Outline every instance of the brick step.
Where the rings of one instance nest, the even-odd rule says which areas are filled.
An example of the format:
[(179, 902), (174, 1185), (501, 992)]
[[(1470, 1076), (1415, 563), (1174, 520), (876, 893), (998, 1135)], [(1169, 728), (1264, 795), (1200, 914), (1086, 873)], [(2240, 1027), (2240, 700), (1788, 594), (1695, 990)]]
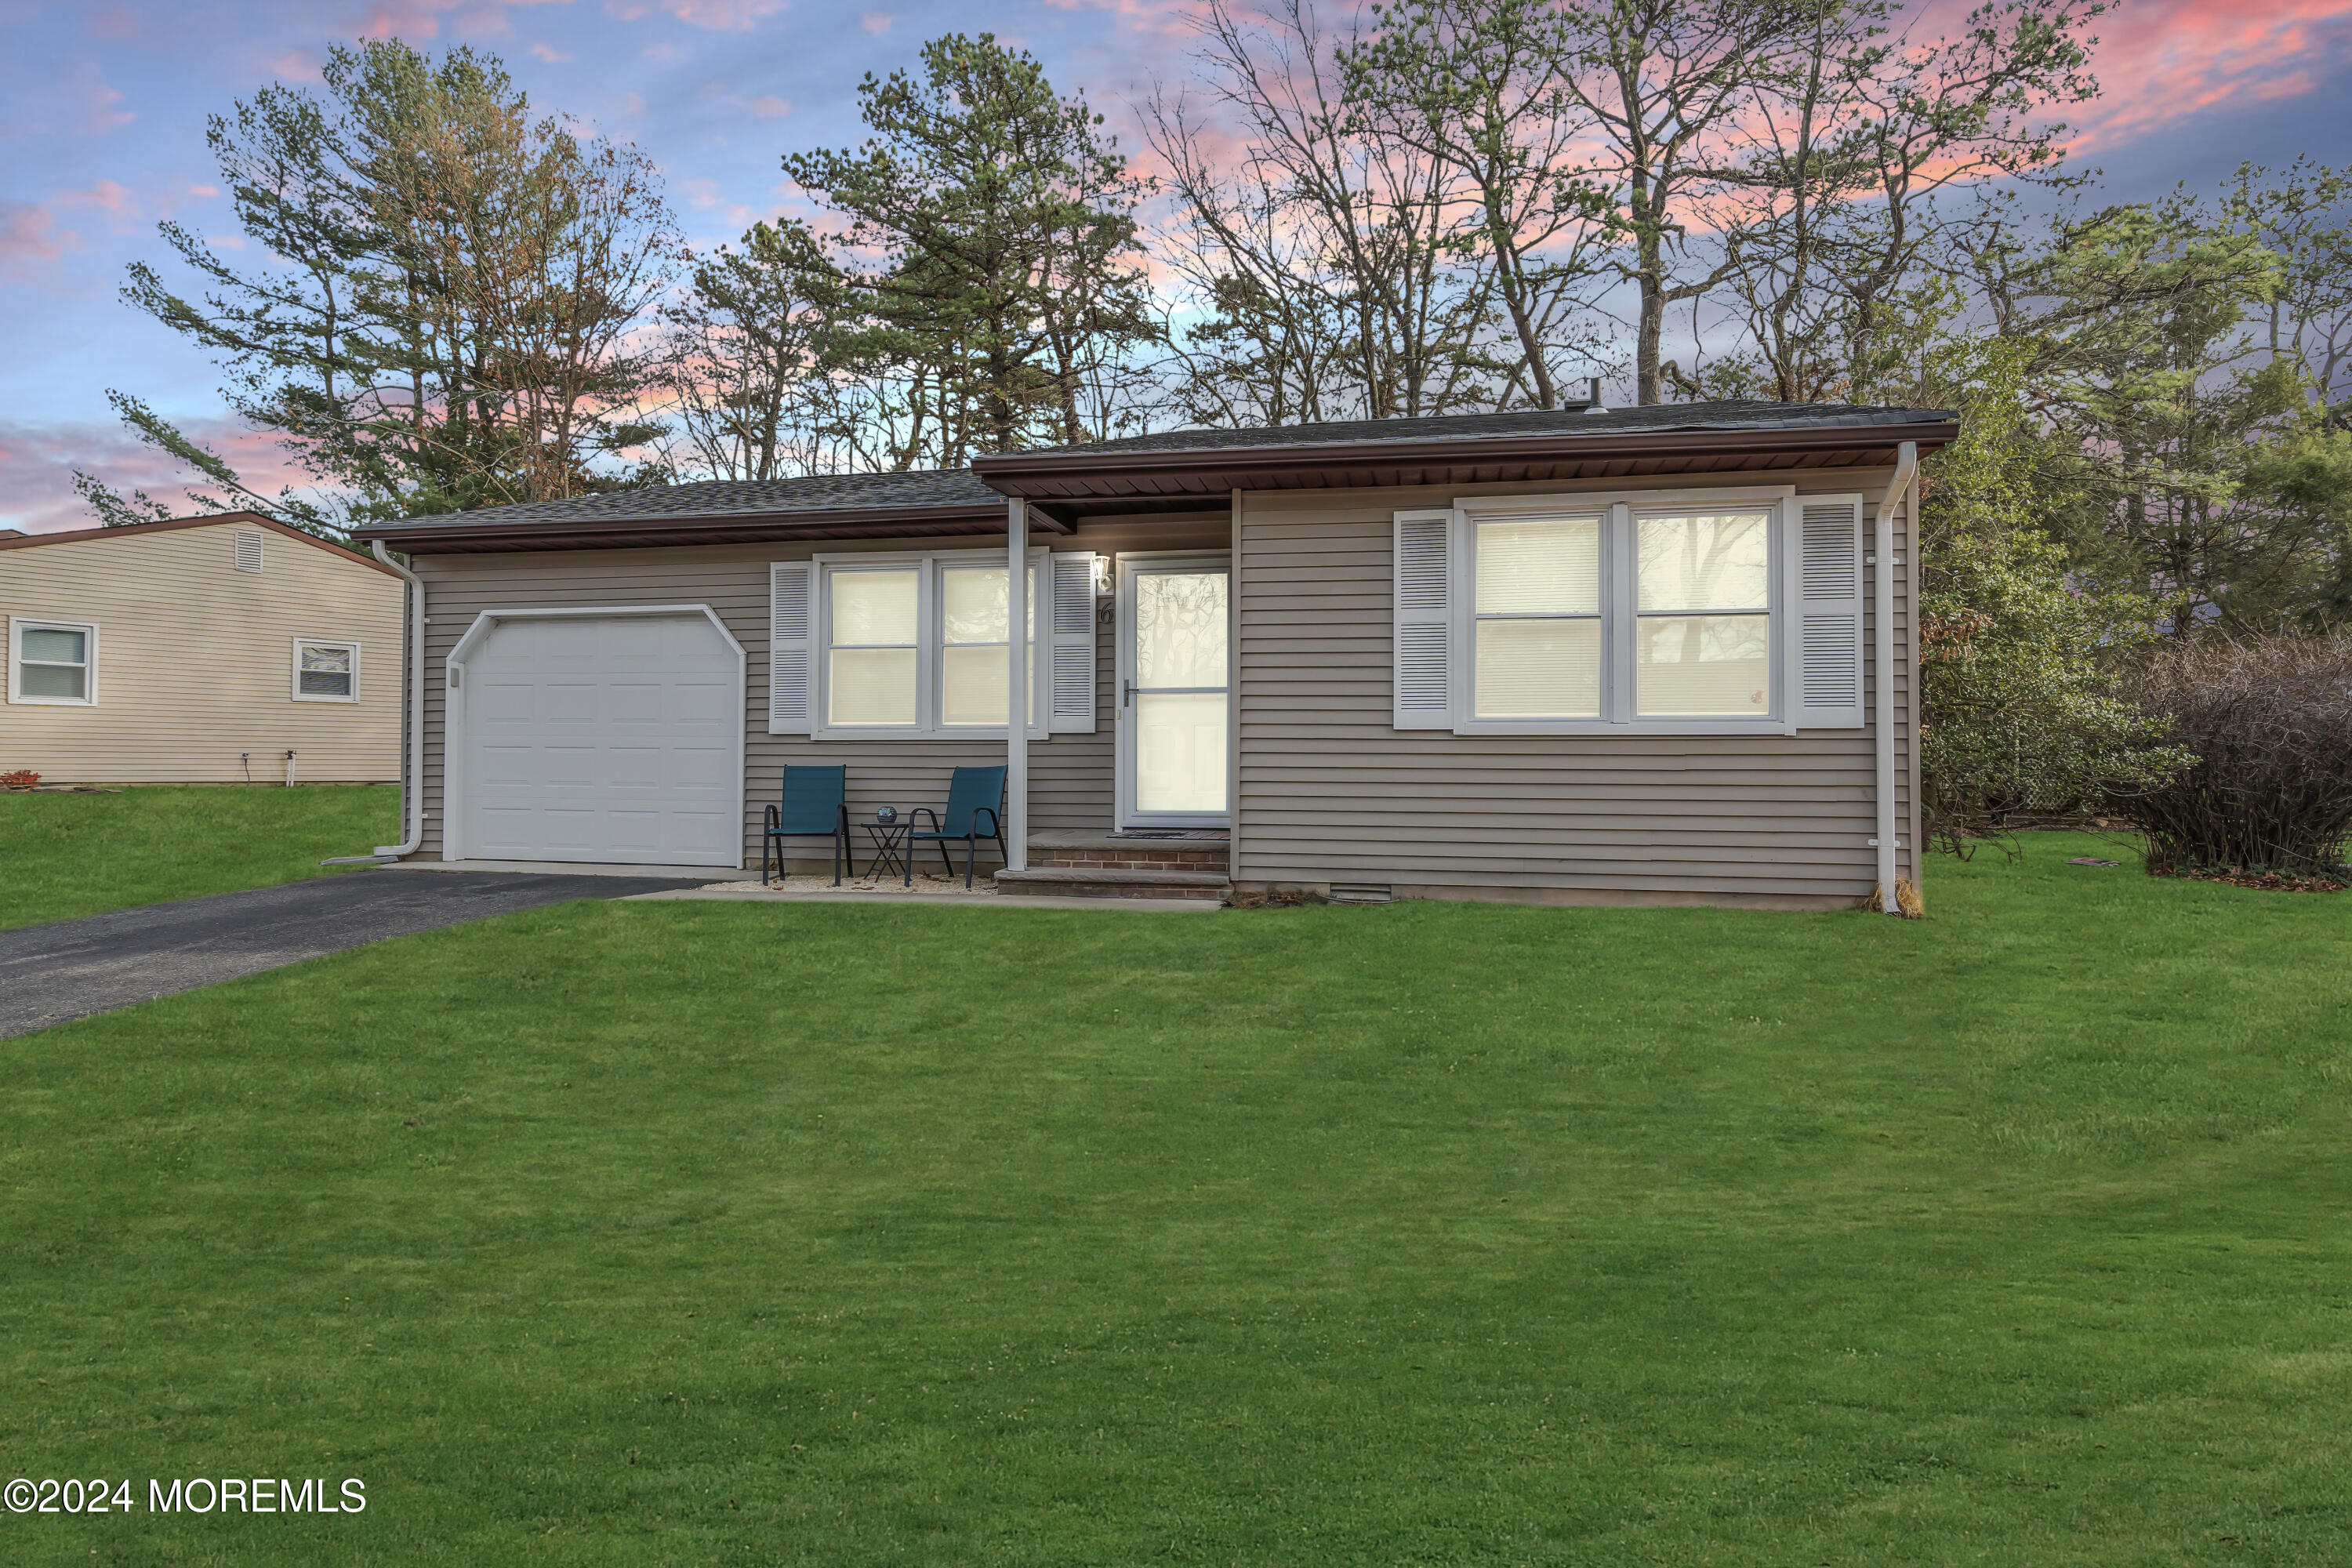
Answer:
[(1152, 869), (1226, 873), (1229, 862), (1229, 846), (1221, 842), (1143, 841), (1127, 845), (1109, 843), (1083, 846), (1031, 846), (1029, 859), (1032, 867), (1055, 868)]
[(1222, 901), (1230, 890), (1230, 880), (1221, 872), (1091, 867), (1034, 867), (1023, 870), (999, 870), (994, 877), (1000, 893), (1009, 895), (1119, 898), (1188, 899)]

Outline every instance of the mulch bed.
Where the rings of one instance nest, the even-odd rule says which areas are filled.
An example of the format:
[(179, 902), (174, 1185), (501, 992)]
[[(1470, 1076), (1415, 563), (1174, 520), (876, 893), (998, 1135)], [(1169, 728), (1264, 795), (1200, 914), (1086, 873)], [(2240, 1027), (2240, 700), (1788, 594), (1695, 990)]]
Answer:
[(2327, 877), (2269, 870), (2256, 871), (2237, 868), (2189, 868), (2160, 871), (2151, 871), (2151, 875), (2221, 883), (2255, 889), (2293, 892), (2337, 892), (2346, 890), (2352, 883)]

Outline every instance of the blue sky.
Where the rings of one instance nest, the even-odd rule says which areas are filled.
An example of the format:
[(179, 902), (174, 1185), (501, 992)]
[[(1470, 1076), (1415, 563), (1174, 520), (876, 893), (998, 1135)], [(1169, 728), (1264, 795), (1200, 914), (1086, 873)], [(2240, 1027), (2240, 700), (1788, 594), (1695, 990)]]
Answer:
[[(726, 238), (786, 205), (778, 162), (782, 152), (856, 142), (855, 86), (863, 73), (906, 66), (928, 37), (987, 28), (1038, 55), (1064, 90), (1085, 88), (1130, 147), (1139, 140), (1127, 105), (1186, 71), (1191, 0), (1028, 0), (989, 7), (859, 0), (840, 6), (800, 0), (264, 0), (247, 4), (37, 4), (0, 0), (0, 527), (88, 526), (68, 482), (74, 466), (172, 492), (171, 473), (121, 434), (103, 398), (110, 385), (133, 391), (257, 472), (271, 467), (272, 450), (220, 421), (215, 374), (202, 355), (115, 299), (127, 263), (166, 257), (153, 227), (164, 216), (217, 234), (227, 219), (203, 145), (205, 118), (265, 82), (310, 80), (331, 43), (390, 34), (429, 47), (466, 41), (499, 52), (541, 108), (567, 111), (641, 145), (662, 165), (683, 225), (698, 243)], [(2245, 157), (2279, 163), (2301, 151), (2341, 163), (2352, 155), (2352, 0), (2143, 0), (2105, 20), (2098, 68), (2109, 92), (2088, 121), (2087, 156), (2108, 168), (2118, 194), (2151, 195), (2179, 179), (2209, 184)]]

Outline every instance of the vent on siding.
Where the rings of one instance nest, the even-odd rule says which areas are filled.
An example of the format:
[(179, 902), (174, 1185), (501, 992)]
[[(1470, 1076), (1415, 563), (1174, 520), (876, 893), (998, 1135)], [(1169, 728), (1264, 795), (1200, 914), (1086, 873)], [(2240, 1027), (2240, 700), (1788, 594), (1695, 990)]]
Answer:
[(1859, 592), (1857, 552), (1854, 546), (1854, 515), (1851, 504), (1842, 501), (1833, 506), (1806, 507), (1802, 516), (1802, 595), (1808, 599), (1832, 599), (1851, 597)]
[(234, 534), (234, 563), (236, 571), (247, 573), (260, 573), (263, 568), (264, 534), (258, 531), (238, 530)]
[(1828, 707), (1860, 703), (1860, 668), (1854, 655), (1858, 633), (1857, 617), (1848, 615), (1805, 615), (1801, 620), (1801, 687), (1807, 706)]
[(1341, 883), (1329, 884), (1329, 900), (1335, 903), (1358, 904), (1386, 904), (1393, 901), (1392, 888), (1388, 885)]

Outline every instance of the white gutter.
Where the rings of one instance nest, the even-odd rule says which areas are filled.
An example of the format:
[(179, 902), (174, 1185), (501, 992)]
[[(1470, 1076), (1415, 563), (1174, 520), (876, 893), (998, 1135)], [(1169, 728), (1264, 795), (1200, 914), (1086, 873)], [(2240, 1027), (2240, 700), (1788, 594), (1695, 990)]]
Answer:
[(1875, 564), (1874, 653), (1877, 678), (1874, 688), (1873, 724), (1874, 745), (1877, 871), (1881, 910), (1890, 914), (1901, 913), (1896, 888), (1897, 857), (1894, 713), (1895, 641), (1894, 637), (1894, 515), (1917, 474), (1917, 443), (1906, 440), (1899, 445), (1896, 470), (1876, 510), (1873, 558)]
[(1032, 677), (1026, 660), (1028, 646), (1024, 629), (1028, 625), (1028, 521), (1024, 500), (1008, 500), (1008, 683), (1007, 766), (1004, 831), (1005, 869), (1025, 870), (1029, 788), (1027, 747), (1028, 705)]
[(424, 821), (423, 808), (425, 589), (423, 581), (412, 571), (394, 560), (381, 539), (372, 543), (374, 558), (402, 577), (407, 584), (408, 616), (407, 636), (408, 696), (404, 717), (404, 763), (402, 783), (404, 837), (401, 844), (377, 847), (374, 857), (397, 858), (414, 853), (421, 842)]

